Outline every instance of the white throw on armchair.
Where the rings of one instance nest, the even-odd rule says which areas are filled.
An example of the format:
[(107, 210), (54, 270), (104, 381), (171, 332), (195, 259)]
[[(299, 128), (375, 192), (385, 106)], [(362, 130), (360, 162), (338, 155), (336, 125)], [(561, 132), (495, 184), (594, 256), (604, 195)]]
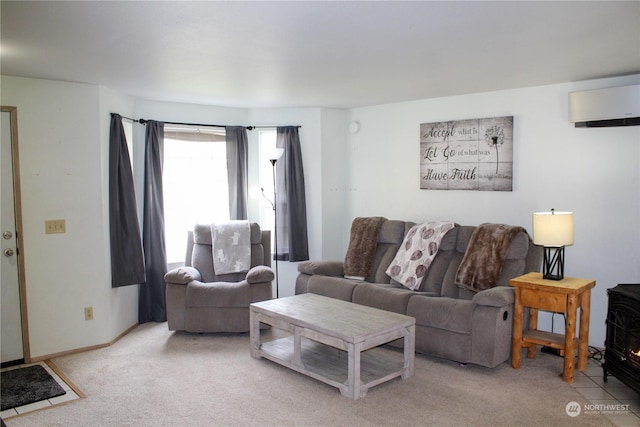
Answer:
[(215, 275), (212, 252), (212, 234), (210, 225), (196, 225), (189, 235), (185, 266), (171, 270), (165, 275), (168, 328), (174, 330), (203, 333), (212, 332), (249, 332), (249, 307), (251, 303), (272, 298), (272, 282), (274, 275), (271, 269), (270, 231), (262, 231), (257, 223), (250, 223), (251, 269), (246, 273), (235, 273)]

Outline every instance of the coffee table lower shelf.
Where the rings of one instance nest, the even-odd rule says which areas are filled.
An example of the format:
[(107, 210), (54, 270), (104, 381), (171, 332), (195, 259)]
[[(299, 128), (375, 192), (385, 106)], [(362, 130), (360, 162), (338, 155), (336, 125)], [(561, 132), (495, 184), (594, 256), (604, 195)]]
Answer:
[[(346, 351), (322, 344), (309, 339), (301, 338), (301, 344), (300, 361), (296, 362), (294, 336), (290, 336), (261, 344), (259, 351), (260, 356), (337, 388), (346, 396), (349, 390), (348, 382), (349, 378), (348, 355)], [(360, 389), (363, 395), (370, 388), (394, 378), (403, 376), (404, 365), (402, 353), (387, 349), (373, 348), (360, 353)]]

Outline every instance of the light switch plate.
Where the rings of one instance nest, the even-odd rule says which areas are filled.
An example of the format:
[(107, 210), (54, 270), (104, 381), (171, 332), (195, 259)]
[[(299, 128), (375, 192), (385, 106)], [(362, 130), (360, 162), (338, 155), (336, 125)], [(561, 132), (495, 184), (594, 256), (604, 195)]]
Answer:
[(66, 231), (66, 227), (65, 220), (63, 219), (58, 219), (56, 220), (46, 220), (45, 223), (45, 233), (48, 234), (56, 234), (65, 233)]

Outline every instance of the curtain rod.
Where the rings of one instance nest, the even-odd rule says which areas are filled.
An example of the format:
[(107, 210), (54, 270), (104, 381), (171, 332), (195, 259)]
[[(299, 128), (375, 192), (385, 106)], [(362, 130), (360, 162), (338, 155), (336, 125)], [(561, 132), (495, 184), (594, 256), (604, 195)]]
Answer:
[[(168, 124), (174, 125), (189, 126), (211, 127), (216, 127), (223, 128), (227, 127), (225, 125), (207, 124), (195, 123), (175, 122), (167, 121), (163, 121), (163, 123)], [(145, 125), (149, 120), (147, 119), (142, 119), (142, 118), (138, 120), (141, 124)]]
[[(128, 120), (134, 122), (139, 122), (139, 120), (120, 115), (120, 117), (123, 119)], [(120, 114), (115, 113), (111, 113), (112, 117), (114, 115), (118, 115)]]
[[(166, 121), (162, 123), (169, 124), (187, 126), (213, 127), (223, 128), (228, 127), (226, 125), (204, 124), (192, 123), (178, 122), (174, 122)], [(139, 119), (135, 119), (124, 116), (120, 116), (124, 119), (129, 120), (133, 122), (137, 122), (144, 125), (150, 120), (141, 118)], [(251, 130), (265, 128), (270, 128), (285, 127), (283, 126), (245, 126), (246, 130)], [(300, 125), (290, 127), (295, 127), (299, 128), (303, 127)], [(117, 113), (111, 113), (113, 115)]]

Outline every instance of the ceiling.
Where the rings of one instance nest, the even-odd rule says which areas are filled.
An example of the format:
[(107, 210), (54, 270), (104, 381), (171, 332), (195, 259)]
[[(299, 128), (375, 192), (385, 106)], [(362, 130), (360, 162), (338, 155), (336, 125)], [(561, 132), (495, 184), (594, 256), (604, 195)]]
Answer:
[(74, 1), (1, 1), (0, 65), (2, 74), (97, 84), (138, 98), (247, 108), (264, 107), (355, 107), (640, 73), (640, 1), (541, 1), (537, 2), (439, 1), (296, 1), (292, 2), (198, 1)]

